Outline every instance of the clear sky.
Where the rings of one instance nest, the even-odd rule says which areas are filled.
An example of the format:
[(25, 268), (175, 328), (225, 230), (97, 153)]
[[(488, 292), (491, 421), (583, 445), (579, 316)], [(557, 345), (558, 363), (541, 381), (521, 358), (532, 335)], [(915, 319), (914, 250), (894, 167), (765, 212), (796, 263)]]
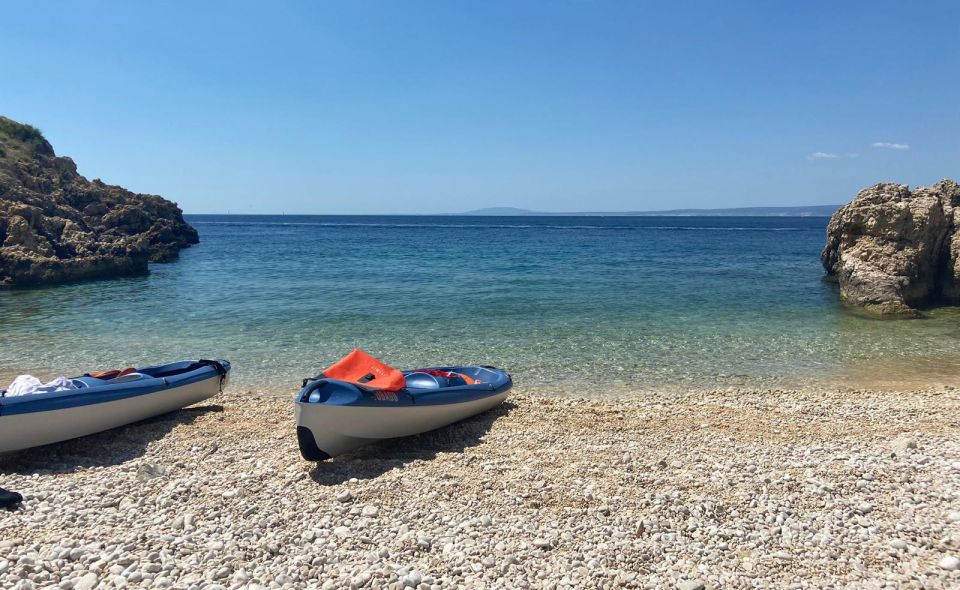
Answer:
[(73, 156), (85, 176), (177, 200), (186, 212), (281, 213), (432, 213), (501, 206), (561, 211), (845, 203), (860, 188), (883, 180), (925, 185), (960, 173), (960, 2), (807, 1), (685, 2), (365, 1), (353, 2), (6, 2), (0, 48), (0, 114), (39, 126), (60, 154)]

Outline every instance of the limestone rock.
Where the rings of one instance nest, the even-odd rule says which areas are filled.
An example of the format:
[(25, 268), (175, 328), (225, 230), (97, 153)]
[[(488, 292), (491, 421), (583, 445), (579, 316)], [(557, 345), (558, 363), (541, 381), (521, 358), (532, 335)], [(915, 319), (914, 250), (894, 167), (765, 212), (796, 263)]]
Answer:
[(928, 187), (911, 190), (907, 185), (884, 183), (865, 189), (832, 216), (827, 229), (827, 243), (820, 257), (828, 275), (839, 282), (841, 300), (846, 304), (882, 315), (916, 315), (919, 308), (939, 304), (955, 304), (960, 302), (960, 236), (956, 230), (960, 222), (960, 186), (949, 179)]
[(199, 242), (196, 230), (185, 222), (176, 204), (154, 195), (137, 194), (96, 180), (90, 181), (77, 173), (76, 164), (69, 158), (56, 156), (52, 147), (36, 129), (0, 116), (0, 286), (34, 285), (145, 273), (149, 262), (168, 262), (176, 259), (180, 250)]

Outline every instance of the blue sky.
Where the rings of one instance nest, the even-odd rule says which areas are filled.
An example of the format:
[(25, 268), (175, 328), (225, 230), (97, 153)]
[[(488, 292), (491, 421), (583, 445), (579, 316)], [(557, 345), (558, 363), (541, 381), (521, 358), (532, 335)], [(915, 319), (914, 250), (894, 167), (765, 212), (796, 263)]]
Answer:
[(0, 113), (40, 127), (60, 154), (73, 156), (83, 174), (178, 201), (186, 212), (287, 213), (412, 213), (455, 212), (494, 205), (560, 211), (844, 203), (860, 188), (883, 180), (923, 185), (960, 174), (960, 2), (468, 2), (392, 2), (8, 2), (0, 42)]

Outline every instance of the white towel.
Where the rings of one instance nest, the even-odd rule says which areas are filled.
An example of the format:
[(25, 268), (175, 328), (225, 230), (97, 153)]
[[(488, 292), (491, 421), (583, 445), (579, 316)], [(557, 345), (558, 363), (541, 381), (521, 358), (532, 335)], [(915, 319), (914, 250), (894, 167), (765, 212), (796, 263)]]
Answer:
[(19, 375), (7, 389), (3, 397), (11, 397), (39, 393), (43, 393), (77, 389), (73, 382), (65, 377), (61, 376), (47, 383), (43, 383), (37, 378), (31, 375)]

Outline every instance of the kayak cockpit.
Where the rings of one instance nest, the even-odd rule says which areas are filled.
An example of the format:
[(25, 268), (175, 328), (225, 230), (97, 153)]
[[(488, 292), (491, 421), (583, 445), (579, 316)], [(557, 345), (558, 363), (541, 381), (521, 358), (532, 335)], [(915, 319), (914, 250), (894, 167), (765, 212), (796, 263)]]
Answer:
[(504, 385), (509, 378), (504, 372), (487, 366), (468, 366), (466, 367), (438, 367), (408, 371), (404, 372), (406, 389), (412, 393), (425, 390), (432, 390), (452, 388), (461, 388), (467, 386), (488, 386), (476, 388), (484, 390), (495, 389)]

